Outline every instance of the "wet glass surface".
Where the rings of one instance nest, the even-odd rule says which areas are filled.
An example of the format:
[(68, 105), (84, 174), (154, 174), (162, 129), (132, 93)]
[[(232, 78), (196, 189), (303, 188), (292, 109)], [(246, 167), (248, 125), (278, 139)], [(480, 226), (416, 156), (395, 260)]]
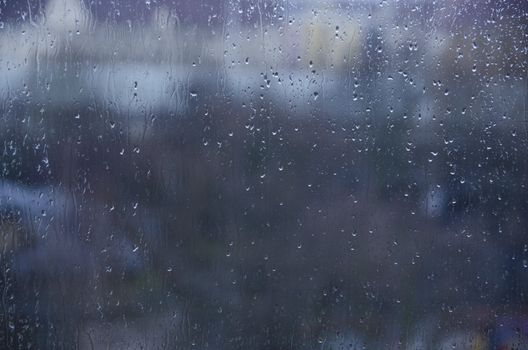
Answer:
[(528, 349), (528, 244), (527, 5), (520, 1), (220, 0), (115, 0), (0, 1), (0, 349)]

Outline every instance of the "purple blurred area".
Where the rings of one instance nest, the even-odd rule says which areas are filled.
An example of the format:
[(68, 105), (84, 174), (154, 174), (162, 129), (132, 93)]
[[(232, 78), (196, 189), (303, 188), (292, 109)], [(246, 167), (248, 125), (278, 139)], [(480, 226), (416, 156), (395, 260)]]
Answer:
[[(90, 12), (94, 20), (100, 23), (111, 23), (128, 22), (136, 25), (150, 21), (158, 9), (163, 9), (179, 20), (182, 25), (191, 25), (201, 27), (217, 27), (223, 24), (223, 17), (228, 8), (228, 3), (220, 0), (125, 0), (121, 1), (99, 0), (82, 0), (84, 5)], [(25, 1), (15, 0), (1, 0), (0, 5), (0, 20), (6, 22), (22, 23), (32, 21), (36, 23), (45, 18), (46, 8), (51, 0), (29, 0)], [(252, 23), (258, 20), (258, 16), (263, 16), (265, 20), (271, 15), (275, 7), (283, 1), (264, 0), (266, 1), (239, 0), (234, 3), (241, 12), (243, 21)]]

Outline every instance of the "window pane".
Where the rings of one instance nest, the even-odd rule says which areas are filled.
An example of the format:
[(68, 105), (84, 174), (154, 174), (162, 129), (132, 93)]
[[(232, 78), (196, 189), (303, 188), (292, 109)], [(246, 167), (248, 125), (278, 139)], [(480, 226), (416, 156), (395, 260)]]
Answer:
[(9, 0), (0, 2), (0, 349), (528, 349), (528, 217), (527, 32), (528, 6), (521, 1), (430, 0), (307, 0), (114, 0)]

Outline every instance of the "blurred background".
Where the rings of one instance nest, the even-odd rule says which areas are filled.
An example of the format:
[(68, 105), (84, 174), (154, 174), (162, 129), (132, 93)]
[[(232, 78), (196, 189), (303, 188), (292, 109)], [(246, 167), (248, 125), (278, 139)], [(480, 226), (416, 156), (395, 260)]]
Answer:
[(528, 349), (528, 48), (528, 6), (524, 1), (422, 0), (0, 0), (0, 345), (2, 349), (503, 349)]

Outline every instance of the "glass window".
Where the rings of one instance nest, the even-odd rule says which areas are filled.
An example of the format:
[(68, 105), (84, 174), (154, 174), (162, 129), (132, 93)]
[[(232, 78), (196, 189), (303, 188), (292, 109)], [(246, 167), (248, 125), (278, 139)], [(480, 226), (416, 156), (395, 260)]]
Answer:
[(2, 0), (0, 12), (0, 349), (462, 349), (528, 349), (528, 91), (527, 6), (523, 1), (430, 0), (113, 0)]

